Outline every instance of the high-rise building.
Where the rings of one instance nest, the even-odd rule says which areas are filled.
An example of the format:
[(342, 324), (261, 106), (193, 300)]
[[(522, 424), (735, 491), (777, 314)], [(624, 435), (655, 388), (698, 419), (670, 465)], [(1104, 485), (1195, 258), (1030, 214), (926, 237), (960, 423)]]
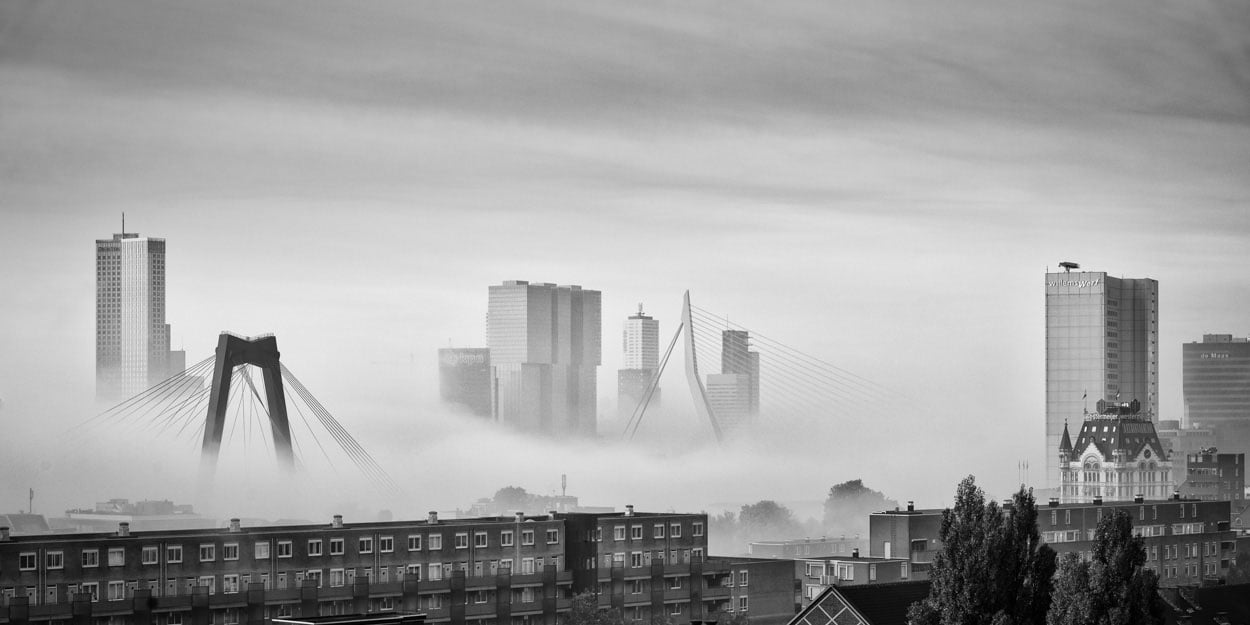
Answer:
[(134, 396), (177, 372), (172, 369), (180, 358), (185, 365), (185, 353), (170, 355), (170, 327), (165, 322), (165, 266), (166, 244), (164, 239), (141, 236), (135, 233), (123, 233), (96, 241), (97, 263), (97, 303), (96, 326), (97, 396), (108, 401)]
[(1156, 420), (1158, 412), (1158, 348), (1157, 339), (1158, 305), (1158, 282), (1152, 278), (1128, 279), (1110, 277), (1104, 272), (1081, 272), (1075, 263), (1062, 263), (1063, 272), (1046, 274), (1046, 453), (1047, 484), (1053, 488), (1059, 486), (1059, 446), (1066, 420), (1081, 420), (1090, 406), (1100, 398), (1117, 404), (1137, 400), (1149, 419)]
[(558, 435), (596, 433), (597, 367), (601, 362), (601, 293), (579, 287), (521, 281), (507, 281), (489, 288), (488, 339), (492, 377), (492, 416), (496, 420), (525, 430)]
[(748, 391), (746, 411), (749, 416), (757, 415), (759, 411), (759, 394), (760, 370), (759, 353), (750, 350), (750, 344), (749, 333), (744, 330), (723, 330), (722, 335), (722, 348), (721, 352), (722, 366), (721, 374), (731, 374), (744, 375), (748, 377)]
[(742, 330), (723, 330), (722, 335), (721, 374), (708, 374), (706, 384), (708, 404), (723, 433), (728, 434), (754, 421), (759, 412), (759, 389), (760, 377), (758, 352), (751, 351), (749, 333)]
[[(623, 336), (624, 367), (618, 371), (618, 411), (624, 417), (629, 417), (646, 395), (658, 367), (659, 353), (659, 322), (643, 313), (643, 306), (639, 304), (638, 312), (625, 320)], [(660, 390), (658, 386), (651, 394), (649, 405), (658, 405), (660, 398)]]
[(473, 415), (487, 417), (491, 416), (491, 391), (490, 352), (489, 348), (443, 348), (438, 350), (440, 385), (440, 396), (442, 401), (463, 406)]
[(1191, 342), (1183, 345), (1183, 387), (1186, 424), (1212, 430), (1217, 442), (1215, 446), (1224, 451), (1250, 452), (1250, 339), (1234, 337), (1230, 334), (1205, 334), (1201, 343)]

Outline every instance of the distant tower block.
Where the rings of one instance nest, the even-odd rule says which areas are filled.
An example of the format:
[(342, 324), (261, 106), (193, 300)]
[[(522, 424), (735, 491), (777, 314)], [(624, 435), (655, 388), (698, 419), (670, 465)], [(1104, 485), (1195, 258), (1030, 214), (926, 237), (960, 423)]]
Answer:
[(201, 455), (201, 477), (208, 478), (214, 474), (224, 429), (232, 376), (235, 367), (242, 365), (254, 365), (262, 370), (269, 419), (271, 424), (274, 448), (279, 464), (286, 469), (294, 469), (294, 459), (276, 338), (271, 334), (254, 337), (243, 337), (224, 331), (219, 337)]

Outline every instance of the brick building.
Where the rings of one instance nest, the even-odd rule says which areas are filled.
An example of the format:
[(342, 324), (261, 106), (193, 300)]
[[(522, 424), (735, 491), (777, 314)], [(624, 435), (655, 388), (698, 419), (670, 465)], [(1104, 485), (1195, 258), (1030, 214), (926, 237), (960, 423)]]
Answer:
[(394, 611), (426, 613), (428, 623), (484, 625), (555, 625), (558, 615), (568, 611), (575, 593), (597, 591), (600, 607), (620, 607), (628, 620), (666, 615), (676, 623), (717, 619), (730, 602), (729, 565), (706, 561), (706, 515), (634, 513), (631, 506), (625, 513), (589, 514), (579, 513), (445, 520), (432, 513), (427, 520), (345, 524), (339, 516), (327, 525), (244, 527), (235, 520), (226, 529), (132, 532), (124, 522), (114, 533), (15, 536), (0, 530), (0, 623), (60, 622), (73, 624), (130, 623), (141, 625), (264, 623), (272, 618)]

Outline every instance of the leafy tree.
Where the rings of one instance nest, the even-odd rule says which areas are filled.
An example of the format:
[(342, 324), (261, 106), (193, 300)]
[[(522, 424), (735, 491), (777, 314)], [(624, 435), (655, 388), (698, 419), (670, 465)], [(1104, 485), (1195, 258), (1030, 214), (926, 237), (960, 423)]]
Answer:
[(1087, 562), (1074, 553), (1065, 554), (1061, 561), (1052, 599), (1053, 605), (1047, 620), (1047, 625), (1121, 625), (1162, 623), (1162, 606), (1157, 594), (1158, 582), (1155, 572), (1142, 568), (1146, 557), (1142, 538), (1132, 536), (1132, 518), (1122, 509), (1099, 520), (1095, 534), (1095, 541), (1091, 559)]
[(568, 625), (624, 625), (624, 619), (619, 609), (603, 609), (598, 606), (598, 597), (593, 591), (586, 591), (573, 596), (567, 621)]
[(984, 492), (975, 485), (975, 479), (970, 475), (958, 485), (954, 508), (944, 511), (939, 537), (944, 547), (935, 557), (930, 571), (931, 589), (929, 597), (911, 606), (907, 617), (912, 625), (1042, 625), (1046, 620), (1056, 559), (1054, 551), (1042, 543), (1036, 524), (1037, 510), (1031, 490), (1020, 489), (1014, 496), (1011, 507), (1000, 506), (994, 501), (986, 501)]
[(787, 507), (771, 500), (763, 500), (754, 504), (743, 505), (738, 515), (739, 527), (741, 538), (748, 542), (766, 538), (784, 539), (794, 537), (801, 533), (801, 526), (792, 513)]
[(523, 488), (510, 485), (502, 488), (497, 491), (492, 499), (496, 507), (506, 510), (515, 511), (525, 511), (532, 498), (532, 496)]
[(870, 513), (894, 508), (898, 506), (898, 502), (887, 498), (882, 492), (871, 489), (864, 485), (861, 479), (855, 479), (831, 486), (824, 507), (824, 516), (823, 525), (825, 530), (834, 534), (853, 535), (858, 534), (867, 535), (868, 526), (867, 521)]

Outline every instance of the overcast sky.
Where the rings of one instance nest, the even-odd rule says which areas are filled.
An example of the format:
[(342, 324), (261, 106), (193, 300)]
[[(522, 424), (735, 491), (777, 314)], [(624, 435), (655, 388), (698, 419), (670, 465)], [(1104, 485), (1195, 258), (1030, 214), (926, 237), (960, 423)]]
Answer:
[[(219, 331), (276, 332), (286, 364), (411, 490), (413, 510), (461, 507), (509, 482), (547, 492), (565, 471), (586, 503), (694, 510), (722, 501), (822, 499), (830, 484), (858, 477), (894, 497), (936, 506), (971, 472), (999, 496), (1014, 488), (1020, 459), (1043, 472), (1044, 273), (1066, 259), (1119, 276), (1160, 280), (1161, 418), (1181, 418), (1180, 345), (1211, 331), (1250, 335), (1250, 10), (1239, 0), (906, 0), (781, 2), (186, 2), (11, 0), (0, 4), (0, 316), (0, 474), (0, 510), (25, 508), (26, 482), (36, 486), (53, 510), (109, 497), (188, 499), (164, 464), (126, 465), (162, 446), (139, 436), (93, 447), (63, 443), (64, 430), (94, 414), (94, 240), (126, 229), (168, 240), (168, 321), (190, 364), (210, 355)], [(672, 332), (685, 288), (701, 306), (895, 390), (889, 425), (847, 415), (820, 415), (819, 427), (789, 422), (720, 450), (704, 445), (679, 376), (666, 378), (666, 417), (673, 425), (663, 454), (609, 442), (546, 457), (551, 445), (470, 425), (434, 402), (437, 346), (483, 346), (487, 286), (510, 278), (578, 285), (603, 290), (604, 364), (600, 371), (600, 405), (612, 414), (621, 322), (641, 301)], [(461, 481), (432, 483), (429, 470), (454, 465)], [(622, 476), (615, 465), (647, 466)]]

